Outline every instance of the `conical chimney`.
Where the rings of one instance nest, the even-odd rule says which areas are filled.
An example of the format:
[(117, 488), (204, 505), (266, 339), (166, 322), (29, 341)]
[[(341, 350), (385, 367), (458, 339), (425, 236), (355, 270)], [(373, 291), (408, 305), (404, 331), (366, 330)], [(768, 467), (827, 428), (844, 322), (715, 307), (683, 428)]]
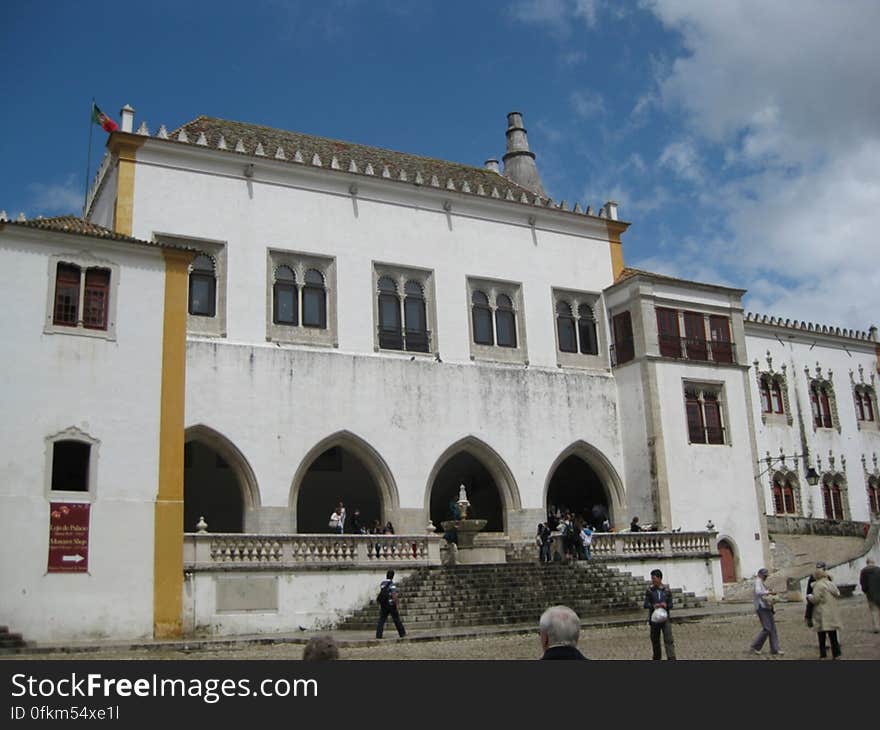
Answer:
[(526, 130), (523, 126), (522, 114), (518, 112), (510, 112), (508, 116), (508, 120), (506, 153), (503, 157), (504, 170), (503, 175), (514, 182), (541, 196), (546, 197), (535, 162), (535, 154), (529, 150)]

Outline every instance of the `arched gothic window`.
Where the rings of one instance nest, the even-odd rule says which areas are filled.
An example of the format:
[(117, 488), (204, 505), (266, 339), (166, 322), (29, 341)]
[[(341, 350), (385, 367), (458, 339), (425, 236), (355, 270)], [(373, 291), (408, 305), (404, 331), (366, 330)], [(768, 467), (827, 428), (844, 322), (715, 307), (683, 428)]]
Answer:
[(575, 323), (575, 319), (572, 313), (571, 305), (567, 301), (561, 300), (556, 303), (557, 327), (558, 342), (560, 351), (565, 352), (574, 353), (578, 352), (577, 337)]
[(875, 421), (876, 417), (874, 405), (874, 391), (871, 386), (861, 384), (854, 387), (854, 395), (857, 420), (864, 423), (870, 423)]
[(396, 284), (391, 277), (383, 276), (378, 281), (379, 347), (386, 349), (392, 349), (403, 350), (401, 323), (400, 307)]
[(308, 269), (305, 274), (305, 279), (302, 294), (302, 326), (324, 329), (327, 327), (327, 314), (326, 293), (324, 277), (317, 269)]
[(869, 508), (872, 516), (880, 515), (880, 478), (873, 476), (868, 478), (867, 487), (869, 504)]
[(578, 326), (579, 348), (581, 354), (598, 355), (598, 341), (595, 315), (592, 307), (587, 304), (580, 304), (578, 308)]
[(377, 280), (379, 331), (379, 347), (383, 349), (405, 350), (411, 352), (430, 352), (430, 333), (428, 329), (427, 308), (424, 285), (420, 280), (408, 279), (402, 283), (402, 293), (397, 281), (390, 276), (384, 275)]
[(197, 255), (192, 262), (189, 280), (189, 313), (195, 316), (214, 317), (216, 313), (216, 276), (214, 260), (210, 257), (203, 253)]
[(791, 475), (786, 475), (782, 473), (776, 473), (773, 478), (773, 485), (772, 489), (775, 513), (790, 515), (798, 514), (798, 505), (797, 482)]
[(495, 319), (497, 343), (499, 347), (517, 348), (516, 321), (516, 317), (512, 301), (506, 294), (499, 294), (496, 298), (496, 302)]
[(826, 519), (843, 520), (847, 518), (845, 509), (846, 503), (845, 483), (840, 475), (827, 475), (823, 478), (822, 485), (822, 495)]
[(298, 325), (298, 290), (295, 273), (291, 267), (282, 264), (275, 271), (275, 281), (273, 287), (273, 321), (277, 324), (294, 326)]
[(410, 351), (427, 352), (429, 348), (429, 337), (427, 323), (426, 305), (423, 287), (419, 282), (410, 280), (405, 283), (404, 312), (406, 350)]
[(833, 392), (833, 387), (829, 381), (813, 379), (810, 384), (810, 397), (815, 428), (834, 428), (833, 405), (834, 401)]
[(473, 332), (474, 342), (478, 344), (491, 346), (495, 344), (493, 330), (492, 315), (492, 311), (489, 305), (489, 300), (487, 295), (481, 291), (474, 291), (472, 295), (472, 310)]

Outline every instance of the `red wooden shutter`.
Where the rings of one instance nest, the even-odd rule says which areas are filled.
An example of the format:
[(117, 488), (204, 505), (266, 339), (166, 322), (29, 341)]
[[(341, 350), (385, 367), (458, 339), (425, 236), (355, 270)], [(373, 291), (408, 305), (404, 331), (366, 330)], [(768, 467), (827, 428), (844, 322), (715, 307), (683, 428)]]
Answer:
[(87, 270), (85, 280), (85, 287), (83, 313), (83, 324), (85, 328), (107, 330), (109, 294), (110, 271), (106, 269), (91, 268)]
[(678, 319), (678, 311), (664, 308), (657, 308), (656, 313), (658, 329), (659, 350), (662, 356), (680, 358), (681, 356), (681, 346), (680, 333)]
[(771, 392), (768, 378), (762, 376), (760, 383), (762, 406), (763, 413), (771, 413), (772, 411)]
[(701, 405), (695, 396), (689, 395), (686, 398), (686, 409), (689, 437), (690, 442), (695, 443), (706, 443), (706, 436)]
[(717, 396), (710, 394), (704, 394), (704, 406), (707, 442), (711, 444), (724, 444), (720, 407)]
[(780, 383), (776, 380), (773, 381), (772, 389), (774, 404), (774, 411), (779, 414), (784, 413), (784, 402)]
[(689, 312), (685, 312), (684, 315), (687, 357), (695, 360), (708, 360), (708, 350), (706, 341), (705, 330), (703, 315), (699, 313)]
[(710, 316), (709, 320), (710, 324), (710, 331), (712, 343), (712, 352), (713, 360), (717, 362), (733, 363), (733, 354), (731, 342), (729, 321), (726, 317), (716, 316)]
[(631, 360), (634, 358), (634, 345), (631, 316), (628, 310), (614, 316), (613, 320), (615, 341), (615, 351), (617, 364), (622, 364)]
[(59, 263), (57, 267), (55, 294), (55, 301), (53, 323), (57, 325), (76, 325), (78, 317), (80, 282), (80, 268), (71, 264)]

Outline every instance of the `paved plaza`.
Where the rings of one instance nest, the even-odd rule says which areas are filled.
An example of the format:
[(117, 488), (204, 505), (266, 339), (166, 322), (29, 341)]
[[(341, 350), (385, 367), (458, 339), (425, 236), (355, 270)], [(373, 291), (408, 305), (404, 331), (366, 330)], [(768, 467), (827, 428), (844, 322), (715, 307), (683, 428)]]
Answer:
[[(342, 642), (341, 658), (346, 660), (453, 659), (488, 660), (532, 660), (541, 654), (536, 630), (510, 634), (511, 629), (486, 628), (443, 632), (421, 632), (400, 642), (391, 630), (382, 642), (376, 642), (367, 632), (337, 632), (333, 635)], [(715, 606), (679, 612), (679, 620), (674, 623), (674, 634), (678, 658), (684, 660), (769, 660), (767, 645), (761, 658), (750, 654), (747, 648), (760, 628), (749, 604)], [(274, 643), (259, 643), (244, 640), (227, 642), (201, 641), (189, 646), (182, 642), (135, 647), (99, 648), (83, 645), (69, 647), (69, 651), (36, 651), (6, 657), (10, 659), (161, 659), (288, 660), (301, 658), (304, 640), (311, 633), (304, 633), (294, 637), (285, 637)], [(630, 614), (583, 627), (580, 648), (592, 660), (648, 660), (652, 656), (647, 625)], [(863, 597), (859, 596), (840, 601), (841, 616), (846, 628), (841, 632), (844, 660), (880, 660), (880, 635), (872, 632), (868, 611)], [(817, 635), (803, 623), (803, 604), (781, 604), (777, 610), (777, 622), (784, 655), (774, 661), (818, 660)]]

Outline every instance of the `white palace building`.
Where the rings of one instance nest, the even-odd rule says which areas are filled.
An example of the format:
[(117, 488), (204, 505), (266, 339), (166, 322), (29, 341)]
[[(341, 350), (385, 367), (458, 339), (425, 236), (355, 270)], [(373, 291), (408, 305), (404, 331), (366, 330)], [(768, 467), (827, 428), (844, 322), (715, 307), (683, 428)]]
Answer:
[[(441, 563), (440, 525), (464, 483), (473, 514), (488, 521), (477, 541), (497, 560), (535, 560), (534, 533), (551, 504), (584, 513), (604, 505), (616, 532), (597, 536), (593, 554), (640, 576), (660, 565), (673, 585), (713, 598), (773, 560), (770, 532), (790, 529), (865, 529), (880, 516), (878, 334), (744, 314), (743, 290), (675, 279), (625, 267), (617, 203), (572, 208), (545, 195), (520, 113), (509, 113), (504, 158), (476, 167), (205, 116), (153, 135), (126, 106), (88, 199), (84, 218), (0, 219), (1, 292), (4, 298), (0, 526), (9, 546), (3, 553), (0, 622), (36, 641), (289, 631), (332, 623), (372, 598), (379, 573)], [(392, 522), (396, 534), (379, 538), (351, 535), (355, 508), (365, 527)], [(347, 534), (331, 535), (327, 519), (340, 499), (347, 507)], [(625, 533), (635, 514), (657, 533)]]

